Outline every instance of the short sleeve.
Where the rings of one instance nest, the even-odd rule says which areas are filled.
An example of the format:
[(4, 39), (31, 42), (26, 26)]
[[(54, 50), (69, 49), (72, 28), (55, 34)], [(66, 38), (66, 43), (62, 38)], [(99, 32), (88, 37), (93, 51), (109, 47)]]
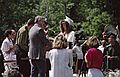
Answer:
[(67, 40), (69, 42), (75, 42), (75, 32), (73, 31), (71, 32), (70, 32), (68, 37)]
[(89, 49), (85, 55), (85, 59), (87, 63), (88, 62), (91, 61), (92, 57), (91, 58), (92, 54)]
[(10, 49), (10, 47), (8, 43), (7, 42), (3, 42), (1, 48), (2, 51), (5, 52), (9, 51)]

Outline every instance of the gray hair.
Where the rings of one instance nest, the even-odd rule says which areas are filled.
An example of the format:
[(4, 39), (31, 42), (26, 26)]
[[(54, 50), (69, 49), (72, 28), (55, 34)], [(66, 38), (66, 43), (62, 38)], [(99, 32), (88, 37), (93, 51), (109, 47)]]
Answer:
[(36, 16), (35, 19), (35, 21), (33, 22), (37, 23), (37, 22), (42, 20), (43, 18), (45, 21), (45, 17), (43, 16)]

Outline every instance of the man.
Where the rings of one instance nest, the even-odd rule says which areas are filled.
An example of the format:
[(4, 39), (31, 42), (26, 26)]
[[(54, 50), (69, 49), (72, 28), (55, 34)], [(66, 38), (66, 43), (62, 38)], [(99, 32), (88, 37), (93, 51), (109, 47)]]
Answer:
[(103, 54), (104, 52), (104, 50), (107, 44), (107, 42), (104, 38), (101, 42), (101, 45), (97, 48), (102, 51)]
[(30, 29), (29, 34), (29, 39), (30, 43), (29, 50), (29, 56), (31, 60), (31, 69), (32, 73), (31, 71), (31, 77), (45, 77), (45, 52), (46, 54), (45, 49), (50, 49), (45, 47), (51, 46), (50, 45), (50, 42), (49, 41), (46, 37), (44, 30), (46, 27), (46, 22), (44, 17), (42, 16), (36, 16), (35, 18), (35, 22), (34, 26)]
[(112, 33), (110, 33), (110, 35), (108, 37), (108, 41), (110, 44), (108, 46), (107, 45), (105, 49), (104, 54), (106, 58), (106, 63), (105, 64), (107, 65), (107, 69), (110, 69), (114, 71), (116, 69), (120, 69), (120, 63), (119, 65), (120, 61), (120, 46), (116, 40), (116, 35)]
[(23, 26), (18, 30), (16, 39), (16, 43), (20, 51), (15, 53), (17, 54), (17, 63), (19, 67), (19, 71), (23, 74), (24, 77), (30, 77), (30, 64), (28, 56), (29, 47), (28, 46), (29, 41), (28, 40), (28, 34), (29, 30), (34, 24), (34, 23), (33, 19), (29, 19), (26, 25)]

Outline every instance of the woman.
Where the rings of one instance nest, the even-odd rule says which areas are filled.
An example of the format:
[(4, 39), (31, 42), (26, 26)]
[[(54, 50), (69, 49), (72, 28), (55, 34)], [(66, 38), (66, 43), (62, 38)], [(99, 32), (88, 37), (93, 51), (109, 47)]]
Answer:
[(11, 30), (6, 30), (5, 33), (5, 37), (6, 37), (2, 43), (1, 49), (3, 53), (4, 59), (7, 60), (16, 60), (16, 56), (14, 50), (15, 50), (15, 46), (13, 44), (12, 39), (13, 35)]
[(104, 77), (101, 71), (103, 60), (103, 56), (102, 52), (98, 49), (97, 49), (99, 45), (99, 42), (96, 36), (93, 36), (89, 38), (87, 43), (90, 48), (85, 55), (85, 60), (87, 64), (88, 68), (88, 76), (86, 77)]
[[(1, 50), (3, 54), (4, 58), (7, 63), (4, 63), (5, 67), (5, 73), (4, 71), (5, 75), (11, 68), (16, 67), (16, 61), (15, 63), (16, 58), (15, 51), (15, 46), (13, 44), (12, 39), (13, 35), (11, 30), (6, 30), (5, 33), (5, 37), (6, 37), (2, 43)], [(10, 68), (10, 69), (9, 70), (9, 68)]]
[(65, 49), (67, 48), (67, 40), (63, 35), (59, 35), (55, 37), (53, 44), (53, 48), (54, 49), (50, 50), (49, 55), (49, 57), (51, 65), (51, 69), (49, 75), (49, 77), (73, 77), (72, 68), (72, 54), (69, 49)]
[(72, 30), (73, 21), (69, 18), (67, 16), (67, 18), (62, 21), (61, 21), (60, 25), (60, 29), (61, 33), (59, 34), (64, 34), (65, 38), (66, 38), (68, 43), (67, 46), (69, 49), (72, 49), (74, 45), (75, 41), (75, 32), (73, 31)]

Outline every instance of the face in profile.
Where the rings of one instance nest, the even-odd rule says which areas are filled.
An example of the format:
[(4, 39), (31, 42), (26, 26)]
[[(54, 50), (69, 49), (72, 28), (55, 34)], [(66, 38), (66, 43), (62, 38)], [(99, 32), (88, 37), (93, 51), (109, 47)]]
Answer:
[(13, 39), (17, 38), (16, 37), (16, 31), (14, 30), (10, 30), (13, 32), (11, 34)]
[(47, 24), (45, 23), (47, 23), (43, 18), (40, 22), (41, 28), (44, 29), (46, 28)]

